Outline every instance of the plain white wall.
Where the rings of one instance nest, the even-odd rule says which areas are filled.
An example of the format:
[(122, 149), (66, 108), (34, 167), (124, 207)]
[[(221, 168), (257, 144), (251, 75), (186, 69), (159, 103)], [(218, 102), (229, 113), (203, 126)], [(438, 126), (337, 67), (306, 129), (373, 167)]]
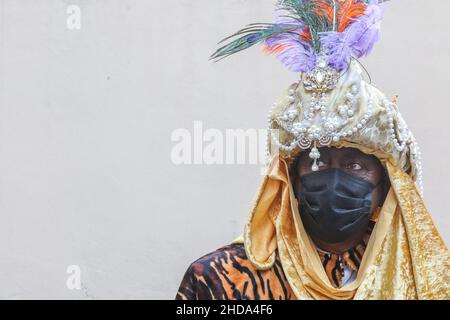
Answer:
[[(275, 0), (168, 0), (162, 1), (116, 0), (0, 0), (0, 298), (173, 298), (185, 269), (198, 257), (229, 242), (240, 233), (261, 179), (260, 166), (175, 166), (171, 161), (171, 133), (178, 128), (192, 129), (194, 120), (202, 120), (206, 128), (264, 128), (266, 113), (279, 95), (298, 75), (289, 72), (274, 58), (264, 56), (257, 48), (217, 64), (207, 61), (217, 41), (249, 23), (271, 21)], [(421, 145), (424, 157), (425, 200), (439, 229), (448, 244), (450, 239), (447, 199), (450, 191), (449, 94), (450, 54), (448, 16), (450, 1), (392, 0), (383, 25), (383, 38), (370, 58), (363, 60), (375, 83), (389, 95), (399, 94), (402, 113)], [(68, 291), (66, 267), (79, 264), (82, 272), (82, 290)], [(71, 3), (81, 7), (81, 30), (68, 30), (66, 9)]]

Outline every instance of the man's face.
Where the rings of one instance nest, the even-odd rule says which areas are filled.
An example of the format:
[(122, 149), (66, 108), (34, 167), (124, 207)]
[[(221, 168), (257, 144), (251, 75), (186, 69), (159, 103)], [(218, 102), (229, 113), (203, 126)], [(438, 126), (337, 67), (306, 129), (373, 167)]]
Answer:
[[(332, 168), (342, 170), (351, 175), (369, 182), (373, 185), (376, 186), (372, 194), (372, 212), (381, 207), (384, 202), (388, 188), (388, 183), (386, 177), (385, 170), (378, 159), (375, 156), (366, 154), (357, 149), (351, 148), (344, 148), (340, 149), (334, 148), (320, 148), (320, 158), (317, 163), (319, 167), (319, 171)], [(313, 173), (312, 167), (313, 161), (309, 156), (309, 152), (303, 152), (296, 163), (294, 170), (295, 177), (294, 180), (294, 189), (297, 191), (302, 191), (302, 187), (299, 177)], [(345, 243), (332, 245), (324, 243), (321, 243), (320, 239), (312, 239), (321, 249), (332, 252), (340, 252), (342, 248), (354, 246), (361, 240), (365, 233), (354, 236)]]

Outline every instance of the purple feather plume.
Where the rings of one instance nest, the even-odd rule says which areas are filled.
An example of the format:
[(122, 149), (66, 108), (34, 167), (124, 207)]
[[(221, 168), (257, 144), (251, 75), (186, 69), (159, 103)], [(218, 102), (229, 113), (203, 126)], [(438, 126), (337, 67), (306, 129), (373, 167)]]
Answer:
[(326, 50), (329, 64), (333, 67), (339, 70), (345, 69), (347, 67), (351, 57), (354, 56), (358, 58), (368, 55), (372, 50), (375, 44), (381, 37), (380, 25), (383, 15), (383, 11), (380, 5), (379, 5), (374, 2), (367, 7), (365, 14), (359, 17), (342, 32), (326, 32), (321, 34), (321, 41), (322, 45)]
[(304, 32), (304, 25), (298, 20), (288, 17), (278, 17), (275, 22), (276, 25), (284, 26), (285, 25), (294, 25), (299, 27), (291, 32), (277, 35), (265, 39), (263, 43), (266, 47), (266, 51), (270, 53), (274, 53), (281, 62), (290, 70), (296, 72), (309, 72), (315, 67), (316, 61), (316, 55), (312, 46), (308, 43), (302, 40), (300, 35)]

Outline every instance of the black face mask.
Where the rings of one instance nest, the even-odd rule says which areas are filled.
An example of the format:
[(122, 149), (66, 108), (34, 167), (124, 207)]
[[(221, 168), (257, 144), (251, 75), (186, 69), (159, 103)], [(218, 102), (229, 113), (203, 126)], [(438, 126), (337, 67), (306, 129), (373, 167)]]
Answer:
[(376, 186), (362, 179), (350, 175), (339, 169), (329, 169), (306, 175), (299, 179), (304, 191), (296, 191), (299, 202), (300, 215), (305, 228), (309, 235), (314, 239), (318, 239), (326, 243), (332, 244), (341, 243), (352, 238), (356, 234), (360, 234), (367, 230), (370, 221), (372, 200), (372, 193)]

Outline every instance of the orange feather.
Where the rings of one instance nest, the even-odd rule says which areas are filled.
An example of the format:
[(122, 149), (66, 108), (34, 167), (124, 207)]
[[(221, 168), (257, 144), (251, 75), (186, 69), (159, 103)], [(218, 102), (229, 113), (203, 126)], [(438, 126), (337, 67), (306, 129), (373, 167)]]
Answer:
[(264, 45), (262, 49), (264, 53), (269, 55), (272, 54), (277, 54), (283, 51), (287, 46), (286, 44), (279, 44), (272, 47), (267, 46), (269, 45)]
[[(356, 19), (364, 14), (367, 8), (362, 2), (354, 3), (354, 0), (337, 0), (339, 3), (339, 9), (337, 13), (337, 26), (338, 32), (342, 32)], [(331, 24), (334, 20), (334, 11), (331, 2), (328, 4), (323, 1), (316, 1), (315, 4), (319, 9), (314, 9), (315, 13), (321, 16), (326, 16)]]

